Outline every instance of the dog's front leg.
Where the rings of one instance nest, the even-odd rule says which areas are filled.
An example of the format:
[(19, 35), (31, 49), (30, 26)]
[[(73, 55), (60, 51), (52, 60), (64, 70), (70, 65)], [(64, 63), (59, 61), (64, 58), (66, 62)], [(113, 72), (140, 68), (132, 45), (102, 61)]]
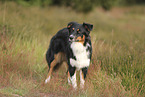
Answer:
[(71, 84), (70, 75), (69, 70), (68, 73), (68, 84)]
[(80, 70), (80, 88), (82, 88), (83, 90), (84, 86), (85, 80), (87, 72), (87, 68), (82, 68), (84, 69)]
[(73, 88), (76, 89), (77, 89), (77, 85), (76, 76), (76, 68), (74, 67), (69, 67), (70, 79), (72, 83)]
[(76, 78), (76, 71), (75, 71), (74, 75), (70, 77), (72, 84), (73, 88), (76, 89), (77, 89), (77, 85)]
[(84, 75), (81, 69), (80, 71), (80, 88), (82, 88), (83, 90), (85, 81), (84, 79)]

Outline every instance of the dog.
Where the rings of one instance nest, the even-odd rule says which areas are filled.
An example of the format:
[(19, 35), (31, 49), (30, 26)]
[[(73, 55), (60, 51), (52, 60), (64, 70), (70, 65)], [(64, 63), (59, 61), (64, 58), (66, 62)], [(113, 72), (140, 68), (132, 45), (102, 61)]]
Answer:
[(84, 89), (84, 85), (86, 76), (91, 59), (92, 53), (92, 47), (91, 42), (90, 31), (92, 31), (94, 25), (86, 23), (80, 24), (76, 22), (71, 22), (69, 23), (68, 23), (67, 27), (62, 29), (56, 33), (57, 34), (53, 36), (50, 42), (49, 48), (48, 49), (46, 53), (46, 59), (49, 67), (49, 71), (47, 77), (45, 81), (45, 83), (48, 83), (50, 80), (52, 71), (55, 70), (53, 69), (63, 63), (67, 64), (68, 68), (68, 81), (69, 85), (71, 83), (73, 87), (73, 88), (77, 89), (76, 72), (78, 70), (80, 70), (80, 87)]

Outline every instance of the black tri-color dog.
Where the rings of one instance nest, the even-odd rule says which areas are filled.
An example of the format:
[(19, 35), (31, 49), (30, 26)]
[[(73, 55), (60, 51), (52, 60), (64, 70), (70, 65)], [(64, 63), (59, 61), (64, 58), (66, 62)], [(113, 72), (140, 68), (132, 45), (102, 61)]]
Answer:
[(88, 68), (89, 67), (92, 54), (92, 50), (91, 39), (90, 34), (89, 36), (91, 30), (93, 29), (93, 25), (87, 23), (79, 24), (75, 22), (70, 22), (67, 27), (62, 29), (59, 31), (58, 31), (56, 35), (52, 37), (49, 48), (46, 54), (46, 59), (48, 63), (49, 69), (49, 71), (47, 77), (45, 81), (45, 83), (48, 83), (50, 81), (51, 75), (51, 74), (53, 70), (56, 66), (61, 64), (63, 63), (67, 64), (68, 68), (68, 82), (72, 84), (73, 88), (77, 88), (76, 73), (77, 70), (80, 70), (80, 87), (83, 88), (84, 86), (86, 76)]

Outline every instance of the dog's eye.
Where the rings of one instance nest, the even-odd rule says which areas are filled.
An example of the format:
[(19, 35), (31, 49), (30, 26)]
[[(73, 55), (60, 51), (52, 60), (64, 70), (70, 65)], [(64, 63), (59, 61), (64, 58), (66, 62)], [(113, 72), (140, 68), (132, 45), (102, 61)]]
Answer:
[(77, 29), (77, 33), (81, 33), (80, 29)]
[(80, 31), (77, 31), (77, 34), (80, 34)]
[(81, 38), (83, 38), (83, 35), (81, 35)]

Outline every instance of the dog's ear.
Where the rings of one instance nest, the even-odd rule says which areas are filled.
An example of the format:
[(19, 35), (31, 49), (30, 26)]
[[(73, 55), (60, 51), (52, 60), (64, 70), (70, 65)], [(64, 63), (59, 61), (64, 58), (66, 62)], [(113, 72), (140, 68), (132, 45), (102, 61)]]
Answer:
[(69, 29), (70, 28), (75, 24), (77, 23), (75, 22), (70, 22), (69, 24), (68, 22), (67, 28)]
[(83, 25), (87, 31), (90, 31), (88, 32), (92, 31), (93, 27), (93, 25), (92, 24), (84, 23), (83, 24)]

